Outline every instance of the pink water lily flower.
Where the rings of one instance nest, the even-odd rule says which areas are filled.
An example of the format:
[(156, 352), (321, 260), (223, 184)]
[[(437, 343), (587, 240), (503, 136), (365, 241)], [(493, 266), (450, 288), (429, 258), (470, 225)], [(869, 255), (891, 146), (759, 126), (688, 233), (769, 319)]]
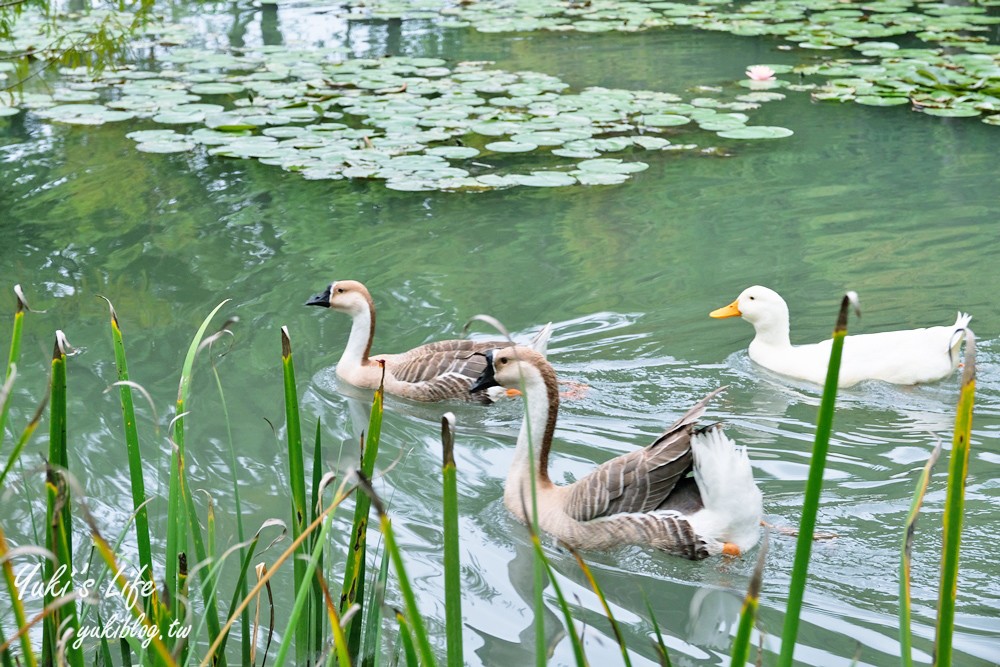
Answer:
[(753, 81), (770, 81), (774, 80), (775, 71), (766, 65), (753, 65), (748, 67), (745, 73), (748, 78)]

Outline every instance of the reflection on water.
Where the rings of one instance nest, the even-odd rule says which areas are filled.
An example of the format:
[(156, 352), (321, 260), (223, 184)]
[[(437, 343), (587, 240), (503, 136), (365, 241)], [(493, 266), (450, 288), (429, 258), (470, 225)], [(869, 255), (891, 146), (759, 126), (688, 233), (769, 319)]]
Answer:
[[(121, 461), (120, 414), (115, 395), (101, 393), (116, 379), (102, 294), (112, 299), (122, 320), (132, 375), (156, 400), (160, 432), (147, 405), (137, 404), (154, 534), (165, 534), (166, 435), (184, 349), (204, 315), (226, 297), (222, 315), (239, 315), (233, 351), (217, 361), (229, 406), (247, 526), (288, 513), (284, 444), (267, 423), (283, 424), (279, 326), (290, 327), (308, 434), (321, 419), (324, 469), (347, 471), (357, 459), (359, 435), (367, 426), (371, 393), (337, 385), (332, 369), (346, 341), (348, 318), (322, 317), (300, 305), (320, 285), (347, 275), (367, 282), (379, 306), (378, 349), (404, 350), (434, 339), (458, 337), (471, 314), (490, 313), (524, 336), (553, 320), (549, 355), (560, 376), (589, 386), (584, 396), (563, 402), (551, 472), (559, 482), (577, 479), (598, 463), (643, 445), (709, 390), (729, 385), (708, 411), (749, 447), (770, 523), (795, 527), (819, 399), (818, 388), (772, 376), (747, 359), (750, 326), (725, 326), (706, 314), (751, 283), (771, 284), (788, 297), (794, 320), (793, 341), (814, 341), (828, 335), (842, 290), (857, 289), (866, 311), (852, 333), (923, 326), (968, 309), (980, 340), (980, 365), (959, 592), (957, 649), (963, 666), (992, 664), (998, 653), (1000, 582), (992, 548), (1000, 491), (994, 470), (1000, 462), (1000, 382), (995, 287), (1000, 276), (987, 246), (995, 221), (996, 130), (965, 120), (914, 118), (898, 110), (816, 105), (795, 95), (760, 112), (762, 123), (792, 127), (797, 135), (782, 142), (728, 145), (733, 159), (663, 154), (626, 186), (459, 195), (398, 193), (364, 182), (309, 182), (262, 165), (208, 157), (141, 155), (123, 135), (141, 123), (85, 129), (41, 124), (28, 115), (0, 120), (1, 267), (9, 285), (19, 281), (37, 309), (26, 321), (21, 378), (12, 400), (11, 430), (24, 426), (45, 386), (52, 333), (59, 327), (84, 351), (69, 363), (71, 460), (102, 526), (124, 526), (132, 506)], [(814, 665), (882, 664), (896, 664), (896, 565), (902, 526), (918, 472), (938, 438), (949, 443), (958, 378), (907, 389), (872, 383), (841, 392), (818, 529), (838, 536), (815, 545), (798, 660)], [(528, 663), (534, 652), (532, 569), (527, 531), (507, 516), (500, 500), (520, 416), (517, 401), (488, 410), (468, 405), (431, 406), (388, 400), (377, 486), (390, 505), (431, 632), (443, 634), (440, 508), (438, 423), (444, 408), (456, 412), (467, 658), (484, 665)], [(320, 43), (358, 55), (399, 54), (497, 60), (500, 68), (544, 70), (577, 86), (596, 84), (677, 91), (696, 84), (730, 85), (748, 62), (783, 62), (769, 42), (706, 34), (500, 36), (399, 23), (338, 25), (306, 8), (266, 9), (220, 4), (205, 18), (204, 34), (219, 45)], [(639, 664), (656, 664), (644, 598), (648, 598), (677, 665), (719, 664), (724, 659), (754, 559), (692, 563), (635, 548), (588, 556)], [(221, 545), (235, 533), (227, 435), (210, 369), (202, 362), (196, 369), (188, 447), (193, 488), (212, 489)], [(931, 652), (945, 467), (941, 462), (933, 478), (918, 529), (913, 587), (917, 659), (926, 662)], [(618, 648), (573, 557), (546, 543), (594, 664), (618, 664)], [(776, 651), (794, 543), (776, 534), (765, 570), (760, 626), (766, 651)], [(29, 488), (41, 485), (28, 462), (0, 512), (14, 544), (31, 542)], [(545, 591), (545, 641), (558, 665), (573, 661), (552, 591)], [(46, 438), (36, 437), (24, 461), (37, 461)], [(340, 535), (348, 530), (346, 512), (334, 524)]]

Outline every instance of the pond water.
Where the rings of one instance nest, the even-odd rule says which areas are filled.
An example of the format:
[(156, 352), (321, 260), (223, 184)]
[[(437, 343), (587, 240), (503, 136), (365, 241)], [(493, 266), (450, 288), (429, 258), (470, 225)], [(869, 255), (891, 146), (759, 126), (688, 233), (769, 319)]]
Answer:
[[(475, 313), (491, 313), (520, 335), (553, 321), (549, 357), (561, 377), (588, 385), (585, 397), (563, 402), (552, 463), (555, 481), (577, 479), (596, 463), (646, 444), (696, 400), (720, 384), (730, 388), (707, 412), (749, 449), (769, 522), (784, 527), (797, 522), (819, 398), (818, 388), (773, 377), (746, 358), (752, 330), (745, 322), (712, 320), (706, 315), (755, 282), (781, 291), (791, 306), (793, 343), (828, 337), (843, 289), (859, 291), (864, 316), (850, 325), (854, 333), (952, 323), (957, 309), (970, 311), (979, 343), (979, 372), (957, 606), (956, 665), (986, 665), (1000, 662), (1000, 567), (993, 549), (1000, 509), (1000, 399), (998, 283), (998, 130), (973, 120), (934, 118), (907, 111), (811, 102), (807, 93), (794, 93), (753, 113), (755, 123), (794, 129), (787, 140), (742, 143), (700, 133), (691, 140), (731, 154), (644, 153), (649, 168), (621, 186), (514, 189), (476, 194), (391, 191), (378, 181), (311, 181), (256, 162), (208, 156), (140, 154), (124, 133), (150, 126), (138, 121), (87, 128), (51, 124), (27, 114), (0, 120), (0, 267), (8, 289), (18, 281), (39, 313), (28, 316), (12, 425), (24, 424), (44, 389), (53, 332), (61, 328), (81, 353), (69, 361), (71, 468), (83, 482), (93, 511), (108, 529), (124, 524), (131, 508), (117, 397), (101, 392), (116, 379), (103, 294), (114, 302), (124, 329), (132, 378), (151, 392), (165, 427), (187, 344), (204, 315), (225, 298), (222, 314), (239, 316), (231, 351), (219, 362), (231, 417), (248, 526), (288, 514), (286, 456), (267, 422), (283, 424), (279, 327), (290, 327), (308, 432), (322, 419), (325, 467), (347, 467), (367, 414), (370, 396), (337, 385), (333, 371), (350, 327), (346, 317), (301, 305), (333, 279), (361, 279), (372, 291), (380, 316), (374, 351), (400, 351), (431, 340), (461, 336), (463, 323)], [(912, 389), (869, 383), (841, 392), (818, 526), (837, 538), (815, 543), (797, 660), (812, 665), (897, 665), (897, 567), (902, 528), (918, 472), (938, 437), (950, 443), (959, 377)], [(388, 400), (379, 467), (398, 462), (380, 481), (433, 635), (443, 636), (440, 509), (438, 420), (445, 409), (456, 412), (467, 659), (471, 664), (526, 665), (533, 654), (530, 540), (499, 502), (521, 406), (420, 405)], [(498, 68), (554, 74), (577, 89), (593, 85), (678, 92), (700, 85), (733, 87), (749, 63), (799, 63), (801, 55), (777, 51), (775, 40), (682, 30), (621, 34), (485, 34), (420, 22), (351, 24), (300, 7), (271, 12), (209, 4), (196, 23), (210, 45), (325, 42), (345, 45), (355, 56), (401, 55), (496, 61)], [(654, 664), (645, 596), (663, 628), (675, 665), (725, 663), (754, 557), (693, 563), (639, 548), (587, 556), (625, 630), (636, 664)], [(196, 370), (187, 448), (193, 486), (213, 496), (221, 545), (235, 533), (226, 431), (208, 366)], [(933, 638), (946, 464), (942, 459), (931, 482), (917, 535), (913, 579), (917, 662), (929, 664)], [(573, 557), (548, 542), (545, 547), (582, 621), (591, 665), (618, 664), (617, 647)], [(774, 534), (765, 572), (760, 623), (768, 665), (777, 651), (795, 542)], [(153, 505), (154, 535), (162, 535), (169, 449), (153, 433), (151, 412), (140, 404), (148, 491), (162, 495)], [(33, 475), (31, 494), (4, 498), (0, 517), (13, 543), (30, 542), (30, 512), (39, 518), (40, 477)], [(546, 596), (553, 665), (573, 662), (553, 597)], [(45, 451), (45, 436), (34, 439), (25, 462)], [(335, 525), (343, 544), (350, 513), (342, 512)]]

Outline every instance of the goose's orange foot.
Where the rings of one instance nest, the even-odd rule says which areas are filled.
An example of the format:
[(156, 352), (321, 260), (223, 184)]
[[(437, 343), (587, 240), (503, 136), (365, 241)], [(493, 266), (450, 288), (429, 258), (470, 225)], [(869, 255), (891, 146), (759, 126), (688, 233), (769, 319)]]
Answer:
[(560, 398), (565, 399), (573, 400), (582, 398), (586, 396), (590, 388), (588, 384), (580, 382), (570, 381), (559, 381), (559, 384), (564, 385), (567, 387), (565, 391), (560, 392)]

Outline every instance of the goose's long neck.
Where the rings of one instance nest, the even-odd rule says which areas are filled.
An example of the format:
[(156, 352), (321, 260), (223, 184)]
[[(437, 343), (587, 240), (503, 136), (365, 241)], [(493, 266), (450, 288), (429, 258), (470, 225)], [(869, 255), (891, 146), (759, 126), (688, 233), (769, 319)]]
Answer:
[(347, 343), (339, 363), (351, 366), (362, 366), (368, 363), (369, 356), (375, 329), (375, 312), (373, 304), (369, 302), (368, 307), (359, 311), (353, 315), (352, 326)]
[(533, 474), (539, 483), (549, 484), (548, 467), (548, 458), (558, 413), (559, 401), (558, 386), (553, 372), (549, 369), (544, 372), (536, 367), (532, 372), (527, 373), (525, 378), (524, 397), (526, 412), (518, 438), (510, 475), (517, 475), (525, 479)]

